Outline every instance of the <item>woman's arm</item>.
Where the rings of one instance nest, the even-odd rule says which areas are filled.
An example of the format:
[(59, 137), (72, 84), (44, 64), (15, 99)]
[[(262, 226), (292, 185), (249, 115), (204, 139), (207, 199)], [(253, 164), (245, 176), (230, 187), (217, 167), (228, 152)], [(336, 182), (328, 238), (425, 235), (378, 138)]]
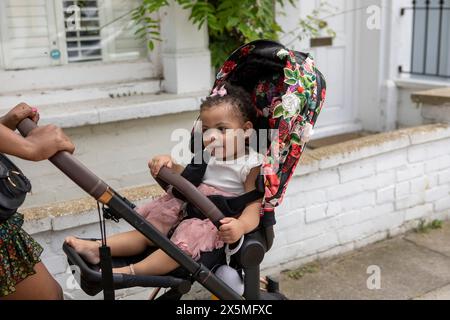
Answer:
[(28, 136), (24, 138), (14, 133), (18, 124), (24, 119), (28, 118), (37, 123), (39, 120), (39, 114), (36, 108), (32, 108), (24, 103), (20, 103), (13, 108), (5, 115), (0, 118), (0, 152), (16, 156), (28, 160), (37, 161), (47, 159), (60, 150), (65, 150), (71, 153), (74, 151), (74, 146), (70, 140), (63, 132), (60, 128), (52, 125), (43, 126), (32, 130)]
[(11, 130), (2, 124), (0, 122), (0, 152), (3, 153), (19, 157), (19, 158), (28, 159), (32, 156), (33, 150), (31, 143), (24, 138), (16, 134)]
[(23, 138), (0, 123), (0, 152), (16, 156), (26, 160), (37, 161), (48, 159), (58, 152), (64, 150), (73, 153), (75, 148), (69, 138), (65, 135), (61, 129), (53, 125), (48, 125), (36, 128), (31, 131), (26, 138)]
[[(229, 244), (234, 243), (240, 239), (244, 235), (256, 229), (259, 224), (260, 220), (260, 216), (261, 200), (254, 201), (255, 202), (248, 204), (238, 219), (228, 217), (221, 220), (222, 225), (219, 229), (219, 234), (221, 238), (224, 242)], [(255, 183), (256, 179), (260, 172), (260, 167), (256, 167), (252, 169), (247, 177), (244, 187), (246, 192), (249, 192), (255, 189)]]
[(39, 119), (39, 114), (36, 109), (31, 107), (24, 103), (20, 103), (13, 108), (4, 115), (0, 117), (0, 152), (16, 156), (22, 158), (29, 158), (33, 150), (31, 143), (20, 136), (14, 133), (19, 122), (28, 117), (37, 123)]

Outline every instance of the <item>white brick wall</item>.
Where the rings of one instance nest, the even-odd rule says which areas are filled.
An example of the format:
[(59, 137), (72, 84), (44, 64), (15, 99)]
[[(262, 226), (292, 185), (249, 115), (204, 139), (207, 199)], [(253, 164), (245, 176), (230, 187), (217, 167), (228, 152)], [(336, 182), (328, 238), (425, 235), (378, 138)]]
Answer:
[[(356, 148), (347, 142), (335, 147), (336, 152), (332, 155), (318, 151), (308, 151), (309, 156), (317, 159), (318, 166), (313, 162), (308, 164), (308, 170), (299, 171), (289, 186), (284, 202), (277, 212), (279, 223), (275, 226), (276, 236), (273, 249), (268, 253), (263, 265), (268, 268), (276, 267), (296, 259), (303, 259), (309, 261), (315, 258), (344, 252), (390, 236), (398, 235), (416, 226), (420, 220), (445, 219), (450, 218), (450, 130), (447, 126), (430, 127), (402, 130), (392, 134), (382, 134), (371, 143), (361, 141), (361, 148)], [(352, 148), (351, 152), (346, 151), (347, 146)]]

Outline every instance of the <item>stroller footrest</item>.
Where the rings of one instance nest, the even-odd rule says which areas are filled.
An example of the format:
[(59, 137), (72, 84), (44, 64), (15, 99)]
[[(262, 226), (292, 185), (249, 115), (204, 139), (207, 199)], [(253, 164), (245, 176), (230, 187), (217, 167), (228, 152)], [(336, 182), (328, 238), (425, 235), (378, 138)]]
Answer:
[[(183, 294), (189, 292), (192, 283), (188, 280), (171, 276), (149, 276), (139, 275), (117, 274), (113, 274), (114, 289), (120, 289), (138, 286), (141, 287), (153, 287), (172, 288)], [(102, 277), (98, 267), (89, 264), (71, 247), (66, 243), (63, 244), (63, 250), (66, 254), (70, 265), (74, 265), (79, 270), (74, 270), (79, 272), (79, 279), (77, 279), (85, 292), (93, 296), (102, 290), (101, 283)]]
[(171, 276), (144, 276), (138, 275), (118, 274), (114, 274), (114, 285), (116, 289), (126, 288), (133, 287), (153, 287), (172, 288), (176, 289), (180, 293), (184, 294), (190, 291), (191, 286), (191, 282), (185, 279), (176, 278)]

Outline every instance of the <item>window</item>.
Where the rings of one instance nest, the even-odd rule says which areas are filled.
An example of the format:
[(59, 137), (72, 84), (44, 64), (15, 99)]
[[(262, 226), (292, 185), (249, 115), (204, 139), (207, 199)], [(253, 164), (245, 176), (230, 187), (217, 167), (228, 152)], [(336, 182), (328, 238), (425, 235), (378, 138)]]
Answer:
[(411, 10), (413, 16), (411, 56), (411, 63), (408, 71), (402, 67), (398, 68), (401, 73), (405, 73), (446, 78), (450, 78), (450, 31), (450, 0), (417, 0), (412, 2), (412, 7), (402, 8), (401, 16), (404, 16), (407, 10)]
[(68, 1), (64, 0), (63, 5), (64, 11), (65, 29), (67, 49), (68, 63), (75, 62), (98, 60), (102, 60), (102, 54), (100, 28), (99, 10), (97, 1), (80, 1), (82, 0)]
[(70, 63), (95, 61), (110, 62), (129, 61), (148, 58), (146, 40), (135, 38), (135, 31), (139, 28), (131, 19), (131, 12), (142, 2), (139, 0), (0, 0), (0, 24), (1, 58), (2, 68), (10, 70), (63, 65)]

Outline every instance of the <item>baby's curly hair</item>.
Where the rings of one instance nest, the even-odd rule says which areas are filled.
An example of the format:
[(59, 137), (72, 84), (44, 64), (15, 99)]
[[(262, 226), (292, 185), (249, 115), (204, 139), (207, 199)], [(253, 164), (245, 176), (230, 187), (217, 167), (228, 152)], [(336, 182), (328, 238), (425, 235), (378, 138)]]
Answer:
[[(227, 93), (222, 96), (218, 94), (216, 95), (210, 96), (203, 100), (200, 109), (201, 111), (223, 103), (227, 103), (233, 106), (234, 110), (238, 116), (242, 118), (244, 122), (250, 121), (254, 125), (256, 124), (257, 114), (253, 105), (251, 95), (245, 90), (241, 87), (235, 86), (225, 82), (224, 87)], [(222, 89), (222, 86), (218, 87)]]

